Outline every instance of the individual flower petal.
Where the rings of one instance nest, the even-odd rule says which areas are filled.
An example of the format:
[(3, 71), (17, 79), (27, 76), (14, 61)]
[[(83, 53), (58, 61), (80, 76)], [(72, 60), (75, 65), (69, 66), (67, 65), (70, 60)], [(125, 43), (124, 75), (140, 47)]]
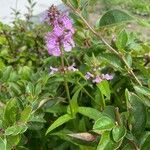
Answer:
[(68, 52), (72, 50), (72, 45), (67, 42), (65, 42), (63, 43), (64, 49), (67, 53)]
[(79, 71), (77, 70), (79, 69), (75, 68), (75, 64), (73, 63), (72, 65), (68, 67), (68, 70), (71, 71)]
[(53, 68), (55, 67), (50, 66), (50, 71), (51, 69), (50, 75), (51, 75), (59, 71), (59, 69), (57, 68)]
[(91, 81), (94, 83), (99, 83), (103, 80), (98, 76), (96, 76), (96, 78)]
[(62, 15), (59, 19), (59, 22), (63, 24), (65, 28), (69, 30), (73, 33), (74, 33), (74, 31), (73, 27), (72, 22), (69, 18), (67, 13), (64, 13), (63, 16)]
[(52, 49), (51, 53), (53, 56), (57, 56), (57, 57), (61, 55), (61, 52), (59, 47), (54, 47), (56, 48)]
[(60, 56), (61, 54), (61, 52), (59, 46), (58, 37), (52, 32), (53, 33), (48, 33), (46, 36), (46, 44), (48, 51), (49, 54), (55, 56)]
[(55, 35), (59, 37), (63, 35), (64, 29), (64, 28), (59, 26), (57, 22), (58, 21), (56, 21), (53, 31)]

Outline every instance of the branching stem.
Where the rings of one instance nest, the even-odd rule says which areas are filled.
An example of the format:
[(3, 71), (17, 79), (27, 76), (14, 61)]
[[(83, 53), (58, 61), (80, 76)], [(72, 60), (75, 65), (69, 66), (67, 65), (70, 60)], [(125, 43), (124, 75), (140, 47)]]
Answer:
[(67, 1), (66, 5), (76, 14), (80, 17), (89, 30), (96, 36), (101, 39), (102, 42), (107, 46), (109, 51), (113, 53), (119, 57), (125, 65), (129, 74), (133, 76), (136, 82), (141, 86), (142, 86), (142, 84), (138, 78), (137, 78), (132, 69), (128, 64), (126, 61), (125, 57), (120, 53), (113, 48), (100, 34), (96, 32), (86, 20), (81, 14), (79, 10), (74, 8), (71, 4)]

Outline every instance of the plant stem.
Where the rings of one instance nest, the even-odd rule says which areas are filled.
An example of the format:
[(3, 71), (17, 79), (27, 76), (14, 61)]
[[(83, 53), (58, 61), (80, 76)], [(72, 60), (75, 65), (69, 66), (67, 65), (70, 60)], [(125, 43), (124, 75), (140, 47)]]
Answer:
[(121, 124), (121, 120), (119, 112), (119, 108), (117, 106), (115, 109), (115, 114), (117, 122), (120, 127)]
[(133, 141), (128, 139), (129, 143), (133, 145), (135, 149), (136, 150), (140, 150), (139, 146)]
[(70, 94), (69, 89), (67, 81), (65, 74), (65, 69), (64, 58), (63, 51), (60, 47), (61, 51), (61, 62), (63, 73), (64, 80), (64, 84), (67, 96), (69, 104), (71, 115), (72, 117), (73, 115), (73, 109), (72, 108)]
[(132, 69), (128, 64), (125, 59), (123, 55), (115, 50), (101, 35), (96, 32), (84, 18), (79, 11), (79, 10), (76, 9), (67, 1), (66, 5), (81, 18), (84, 23), (93, 34), (99, 38), (100, 38), (103, 43), (108, 47), (109, 51), (113, 53), (119, 57), (123, 62), (125, 64), (127, 68), (128, 73), (132, 75), (137, 83), (141, 86), (142, 86), (142, 84), (139, 80), (134, 73)]
[(91, 100), (99, 106), (100, 104), (95, 101), (95, 100), (90, 94), (84, 87), (84, 85), (83, 87), (78, 81), (77, 84), (81, 87), (82, 87), (83, 91), (91, 98)]

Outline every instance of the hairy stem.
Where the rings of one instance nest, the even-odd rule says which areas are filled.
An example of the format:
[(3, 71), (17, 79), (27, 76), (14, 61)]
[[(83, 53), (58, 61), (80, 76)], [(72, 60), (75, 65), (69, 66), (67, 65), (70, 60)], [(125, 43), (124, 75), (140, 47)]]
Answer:
[(64, 80), (64, 84), (67, 96), (69, 104), (71, 115), (72, 116), (73, 116), (73, 112), (72, 109), (73, 111), (72, 106), (70, 102), (71, 102), (71, 101), (69, 89), (67, 81), (65, 74), (65, 69), (64, 58), (63, 51), (60, 47), (61, 51), (61, 62), (63, 73)]

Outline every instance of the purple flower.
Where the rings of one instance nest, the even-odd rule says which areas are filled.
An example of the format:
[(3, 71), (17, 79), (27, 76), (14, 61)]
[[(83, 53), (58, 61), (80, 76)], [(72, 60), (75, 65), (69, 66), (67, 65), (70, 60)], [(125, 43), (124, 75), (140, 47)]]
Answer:
[(51, 75), (52, 75), (60, 70), (57, 68), (53, 68), (55, 67), (50, 66), (50, 71), (51, 69), (50, 74)]
[(48, 51), (49, 54), (55, 56), (60, 56), (61, 54), (61, 48), (63, 48), (63, 50), (67, 52), (71, 51), (74, 46), (75, 48), (75, 44), (73, 40), (74, 29), (72, 23), (72, 22), (69, 18), (67, 13), (59, 13), (59, 12), (56, 7), (52, 6), (51, 7), (48, 12), (48, 16), (50, 21), (50, 25), (53, 27), (52, 32), (47, 34), (46, 37), (46, 44)]
[(89, 79), (94, 77), (94, 75), (89, 72), (87, 72), (85, 76), (86, 79)]
[(60, 48), (58, 40), (58, 38), (55, 34), (51, 33), (48, 33), (46, 36), (46, 45), (48, 49), (48, 53), (51, 55), (56, 56), (60, 56), (61, 54)]
[(94, 83), (99, 83), (103, 80), (99, 77), (101, 76), (96, 76), (96, 78), (91, 81)]
[(72, 72), (77, 71), (79, 70), (75, 68), (75, 64), (74, 63), (66, 69), (70, 70), (68, 71), (74, 71)]
[(113, 78), (113, 76), (108, 74), (102, 74), (102, 79), (107, 80), (112, 80)]
[(69, 19), (68, 14), (69, 13), (64, 13), (59, 19), (60, 24), (64, 24), (63, 25), (66, 29), (72, 31), (70, 32), (74, 33), (74, 29), (72, 23), (73, 22)]

